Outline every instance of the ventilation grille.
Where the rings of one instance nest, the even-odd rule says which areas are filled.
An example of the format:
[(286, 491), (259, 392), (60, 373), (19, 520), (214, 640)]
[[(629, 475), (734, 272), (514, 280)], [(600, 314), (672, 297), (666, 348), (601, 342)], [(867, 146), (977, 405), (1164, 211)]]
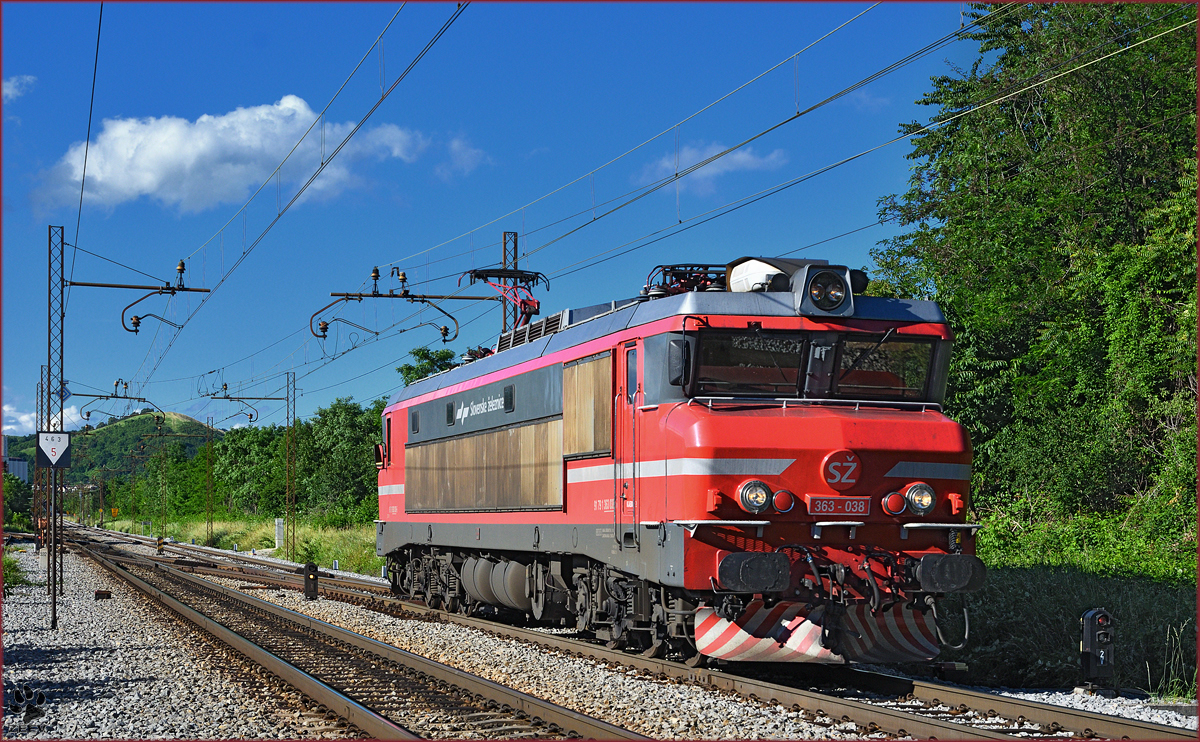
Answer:
[(497, 353), (508, 349), (529, 343), (538, 339), (555, 333), (563, 329), (566, 323), (567, 309), (556, 314), (501, 335), (497, 345)]

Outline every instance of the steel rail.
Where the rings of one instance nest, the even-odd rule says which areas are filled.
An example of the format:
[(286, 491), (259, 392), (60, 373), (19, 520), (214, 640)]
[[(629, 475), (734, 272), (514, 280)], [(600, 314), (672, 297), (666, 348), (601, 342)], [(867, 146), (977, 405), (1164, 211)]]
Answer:
[(1197, 731), (1137, 720), (1112, 716), (1018, 698), (974, 691), (941, 683), (849, 668), (841, 668), (851, 681), (860, 686), (872, 685), (887, 692), (931, 702), (966, 706), (971, 709), (1015, 719), (1019, 718), (1051, 728), (1056, 727), (1088, 737), (1096, 736), (1112, 739), (1167, 740), (1197, 740)]
[[(868, 730), (927, 739), (962, 739), (1013, 740), (1012, 735), (919, 716), (915, 714), (770, 683), (692, 668), (680, 663), (642, 657), (548, 634), (520, 629), (479, 619), (436, 611), (394, 598), (370, 595), (328, 586), (325, 580), (318, 580), (319, 592), (345, 599), (362, 600), (400, 607), (408, 612), (426, 612), (451, 622), (506, 637), (519, 639), (554, 648), (567, 653), (635, 667), (666, 676), (683, 678), (734, 692), (757, 700), (805, 709), (841, 722), (851, 721)], [(225, 592), (271, 612), (293, 612), (261, 600), (192, 576), (181, 570), (173, 570), (185, 578)], [(246, 574), (246, 578), (280, 586), (299, 587), (300, 577), (283, 572), (276, 577)], [(300, 617), (295, 620), (329, 625), (301, 614), (292, 614)], [(380, 644), (385, 649), (406, 655), (402, 650)], [(612, 732), (596, 738), (616, 739)], [(156, 562), (158, 569), (169, 569), (160, 562)], [(232, 576), (227, 571), (220, 576)]]
[[(821, 671), (852, 684), (899, 697), (911, 696), (925, 702), (967, 707), (977, 712), (1040, 725), (1049, 730), (1062, 730), (1088, 737), (1119, 739), (1197, 740), (1197, 733), (1191, 730), (972, 690), (934, 682), (833, 665), (821, 667)], [(782, 692), (810, 694), (789, 703), (814, 711), (813, 703), (830, 697), (749, 678), (733, 679), (737, 669), (732, 664), (715, 673), (703, 668), (691, 668), (680, 663), (644, 657), (542, 632), (451, 613), (392, 597), (363, 595), (362, 590), (383, 592), (384, 586), (364, 580), (325, 578), (323, 573), (319, 586), (320, 592), (341, 600), (378, 603), (414, 613), (425, 613), (455, 623), (510, 638), (533, 642), (569, 653), (629, 665), (652, 672), (714, 686), (760, 699), (771, 698), (783, 703)], [(298, 589), (301, 581), (287, 572), (278, 577), (272, 575), (235, 572), (250, 579)], [(945, 738), (946, 725), (961, 733), (981, 731), (965, 725), (933, 720), (939, 727), (925, 732), (912, 732), (913, 723), (904, 729), (917, 736)], [(222, 554), (227, 557), (282, 570), (287, 566), (259, 559)], [(879, 707), (852, 701), (844, 701), (872, 709), (877, 714)], [(181, 552), (202, 547), (183, 545)], [(231, 570), (212, 570), (227, 577)], [(995, 733), (999, 738), (1012, 739), (1011, 735)]]
[(78, 544), (82, 552), (140, 591), (234, 649), (326, 708), (330, 709), (373, 738), (384, 740), (412, 740), (420, 737), (340, 693), (326, 684), (191, 608), (164, 592), (152, 586), (83, 545)]
[[(114, 557), (119, 561), (137, 563), (160, 570), (192, 585), (219, 593), (226, 597), (355, 647), (365, 652), (377, 655), (454, 686), (466, 693), (489, 699), (541, 721), (575, 733), (587, 739), (644, 740), (648, 738), (625, 729), (455, 668), (403, 650), (331, 624), (189, 574), (156, 560), (151, 562), (133, 557)], [(291, 584), (299, 581), (299, 575), (294, 582), (286, 572), (280, 582)], [(261, 575), (252, 577), (274, 581)], [(340, 707), (324, 704), (336, 710)]]

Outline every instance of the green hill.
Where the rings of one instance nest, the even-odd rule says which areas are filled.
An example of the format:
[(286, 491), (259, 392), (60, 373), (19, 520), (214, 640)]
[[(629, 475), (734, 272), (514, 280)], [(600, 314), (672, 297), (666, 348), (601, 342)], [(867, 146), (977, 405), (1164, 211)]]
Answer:
[[(144, 443), (142, 454), (151, 454), (174, 445), (182, 446), (186, 457), (190, 458), (203, 449), (208, 428), (202, 423), (186, 415), (168, 411), (160, 428), (155, 421), (156, 412), (139, 412), (120, 419), (113, 418), (89, 431), (72, 431), (72, 465), (68, 477), (69, 482), (88, 482), (92, 473), (102, 469), (128, 469), (130, 462), (129, 455)], [(35, 460), (37, 437), (35, 433), (27, 436), (9, 437), (9, 455), (23, 458), (32, 464)], [(213, 430), (213, 439), (218, 440), (224, 435), (224, 431)]]

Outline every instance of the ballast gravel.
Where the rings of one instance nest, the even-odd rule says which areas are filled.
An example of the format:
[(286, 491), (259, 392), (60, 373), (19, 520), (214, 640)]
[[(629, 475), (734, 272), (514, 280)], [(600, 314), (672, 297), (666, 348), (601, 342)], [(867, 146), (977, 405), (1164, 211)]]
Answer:
[[(413, 644), (407, 646), (397, 643), (401, 647), (448, 664), (455, 664), (423, 651), (420, 646), (431, 646), (445, 656), (454, 657), (454, 650), (447, 651), (445, 642), (424, 636), (426, 623), (416, 621), (416, 627), (407, 626), (402, 629), (385, 628), (400, 620), (347, 605), (327, 601), (309, 602), (300, 598), (293, 592), (259, 596), (284, 606), (371, 636), (382, 641), (391, 641), (384, 637), (392, 632)], [(1014, 697), (1032, 701), (1193, 730), (1197, 729), (1196, 714), (1187, 715), (1164, 709), (1154, 708), (1155, 704), (1145, 699), (1124, 696), (1113, 698), (1097, 695), (1087, 695), (1048, 689), (1019, 689), (964, 686), (976, 691)], [(334, 571), (322, 567), (322, 571), (374, 581), (386, 586), (387, 580), (344, 571)], [(257, 558), (295, 567), (292, 563), (260, 553)], [(738, 729), (733, 732), (734, 736), (750, 738), (746, 730)], [(680, 715), (675, 714), (665, 720), (666, 727), (678, 726), (671, 719)], [(383, 635), (370, 634), (377, 621)], [(642, 733), (657, 737), (664, 735), (639, 729)], [(899, 674), (894, 666), (885, 669), (891, 674)], [(497, 640), (519, 646), (524, 646), (510, 640)], [(241, 584), (234, 580), (226, 582), (227, 586)], [(209, 549), (215, 555), (223, 554), (221, 550)], [(360, 628), (339, 621), (344, 620), (351, 621)], [(465, 628), (458, 628), (458, 632), (471, 632)]]
[[(350, 736), (332, 720), (301, 703), (300, 695), (259, 671), (221, 645), (207, 643), (179, 621), (91, 561), (71, 553), (64, 555), (64, 594), (57, 599), (58, 630), (50, 629), (50, 598), (44, 583), (46, 569), (28, 544), (29, 550), (12, 552), (29, 578), (43, 584), (11, 587), (3, 602), (3, 737), (25, 739), (330, 739)], [(12, 713), (16, 689), (25, 687), (44, 694), (44, 702), (34, 714)], [(111, 599), (96, 600), (96, 590), (111, 591)]]
[[(635, 671), (610, 667), (590, 659), (570, 657), (537, 649), (519, 641), (490, 636), (466, 627), (392, 617), (349, 604), (325, 599), (307, 602), (299, 592), (254, 589), (245, 590), (250, 595), (361, 634), (656, 739), (862, 739), (852, 723), (820, 725), (803, 720), (801, 713), (777, 706), (751, 702), (729, 693), (656, 679)], [(235, 579), (204, 576), (234, 590), (248, 583)]]

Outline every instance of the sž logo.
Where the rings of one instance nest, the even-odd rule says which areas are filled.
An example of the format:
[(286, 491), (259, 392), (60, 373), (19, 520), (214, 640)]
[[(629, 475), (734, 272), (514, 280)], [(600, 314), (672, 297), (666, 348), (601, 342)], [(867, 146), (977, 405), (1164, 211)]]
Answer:
[(847, 449), (840, 449), (829, 453), (822, 461), (821, 470), (823, 479), (835, 490), (842, 491), (852, 488), (859, 481), (862, 469), (860, 459), (854, 452)]

